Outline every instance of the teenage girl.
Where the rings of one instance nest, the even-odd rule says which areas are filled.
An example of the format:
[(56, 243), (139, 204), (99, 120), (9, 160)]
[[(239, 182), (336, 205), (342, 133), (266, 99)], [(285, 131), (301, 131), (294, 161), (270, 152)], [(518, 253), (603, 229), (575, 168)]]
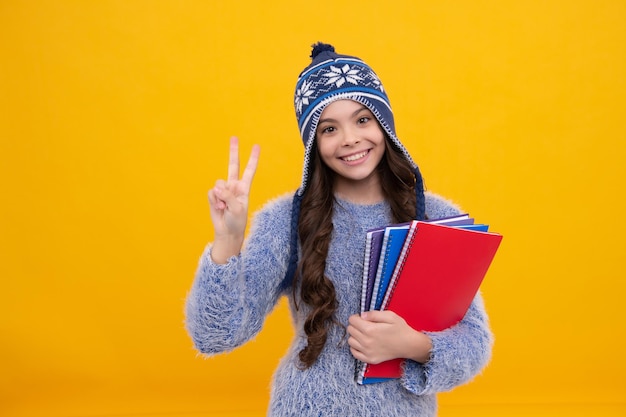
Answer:
[[(410, 328), (401, 317), (390, 311), (372, 311), (359, 315), (366, 230), (414, 219), (434, 219), (461, 213), (458, 207), (433, 193), (425, 192), (419, 169), (396, 135), (393, 114), (383, 84), (371, 68), (359, 58), (337, 54), (331, 45), (315, 44), (311, 55), (312, 63), (304, 69), (297, 80), (294, 103), (298, 125), (305, 148), (302, 182), (297, 191), (269, 202), (254, 216), (249, 236), (244, 236), (248, 214), (248, 199), (260, 152), (258, 145), (253, 147), (247, 164), (240, 177), (238, 140), (231, 138), (227, 179), (218, 181), (208, 193), (215, 236), (202, 255), (186, 306), (186, 325), (197, 349), (208, 355), (229, 351), (253, 338), (260, 331), (266, 318), (282, 296), (288, 297), (296, 335), (273, 377), (268, 416), (436, 416), (436, 392), (446, 391), (471, 380), (490, 360), (492, 339), (480, 293), (476, 297), (461, 323), (441, 332), (420, 332)], [(355, 382), (355, 360), (376, 363), (395, 358), (406, 358), (402, 378), (361, 386)]]

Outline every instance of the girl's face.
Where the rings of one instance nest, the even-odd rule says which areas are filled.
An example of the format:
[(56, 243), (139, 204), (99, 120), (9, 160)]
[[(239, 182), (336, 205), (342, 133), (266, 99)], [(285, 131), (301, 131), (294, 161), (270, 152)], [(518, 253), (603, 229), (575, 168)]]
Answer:
[(316, 137), (319, 153), (325, 164), (337, 174), (335, 187), (338, 192), (346, 186), (351, 187), (355, 185), (380, 185), (378, 173), (376, 169), (385, 152), (385, 136), (380, 126), (370, 110), (360, 103), (350, 100), (339, 100), (330, 104), (323, 110), (316, 131)]

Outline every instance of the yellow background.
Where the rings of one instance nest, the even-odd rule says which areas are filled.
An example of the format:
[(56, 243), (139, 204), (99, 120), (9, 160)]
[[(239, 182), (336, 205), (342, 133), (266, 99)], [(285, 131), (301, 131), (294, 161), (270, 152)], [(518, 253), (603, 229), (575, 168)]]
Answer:
[(207, 360), (197, 357), (183, 326), (183, 305), (201, 250), (212, 237), (206, 192), (226, 171), (228, 136), (240, 135), (246, 159), (252, 143), (261, 143), (262, 153), (251, 202), (254, 211), (270, 198), (298, 187), (303, 154), (291, 103), (295, 79), (309, 61), (310, 44), (319, 40), (333, 43), (339, 52), (363, 57), (380, 75), (394, 105), (399, 135), (419, 163), (429, 189), (452, 199), (506, 237), (482, 288), (497, 340), (491, 365), (473, 383), (441, 395), (441, 415), (526, 415), (544, 410), (547, 415), (624, 415), (626, 411), (625, 258), (623, 200), (626, 158), (626, 3), (620, 0), (568, 1), (438, 1), (358, 2), (121, 0), (117, 1), (1, 1), (0, 8), (0, 416), (211, 415), (264, 415), (270, 376), (292, 333), (283, 300), (259, 337), (238, 351)]

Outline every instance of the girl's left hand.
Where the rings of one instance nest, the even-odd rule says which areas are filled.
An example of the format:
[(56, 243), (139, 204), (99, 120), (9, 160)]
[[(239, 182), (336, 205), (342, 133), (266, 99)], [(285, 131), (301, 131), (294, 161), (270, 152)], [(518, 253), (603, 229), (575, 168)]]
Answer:
[(357, 315), (350, 316), (347, 329), (349, 336), (348, 342), (351, 352), (355, 358), (365, 363), (374, 364), (397, 358), (408, 358), (424, 364), (429, 360), (432, 347), (432, 341), (429, 336), (410, 327), (403, 318), (391, 311), (370, 311)]

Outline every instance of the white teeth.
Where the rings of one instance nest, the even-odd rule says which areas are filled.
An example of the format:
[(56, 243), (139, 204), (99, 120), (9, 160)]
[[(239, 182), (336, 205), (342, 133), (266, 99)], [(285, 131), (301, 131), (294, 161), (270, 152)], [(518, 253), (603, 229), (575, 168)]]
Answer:
[(349, 162), (357, 160), (362, 158), (367, 155), (368, 151), (366, 151), (346, 157), (342, 158), (346, 161)]

